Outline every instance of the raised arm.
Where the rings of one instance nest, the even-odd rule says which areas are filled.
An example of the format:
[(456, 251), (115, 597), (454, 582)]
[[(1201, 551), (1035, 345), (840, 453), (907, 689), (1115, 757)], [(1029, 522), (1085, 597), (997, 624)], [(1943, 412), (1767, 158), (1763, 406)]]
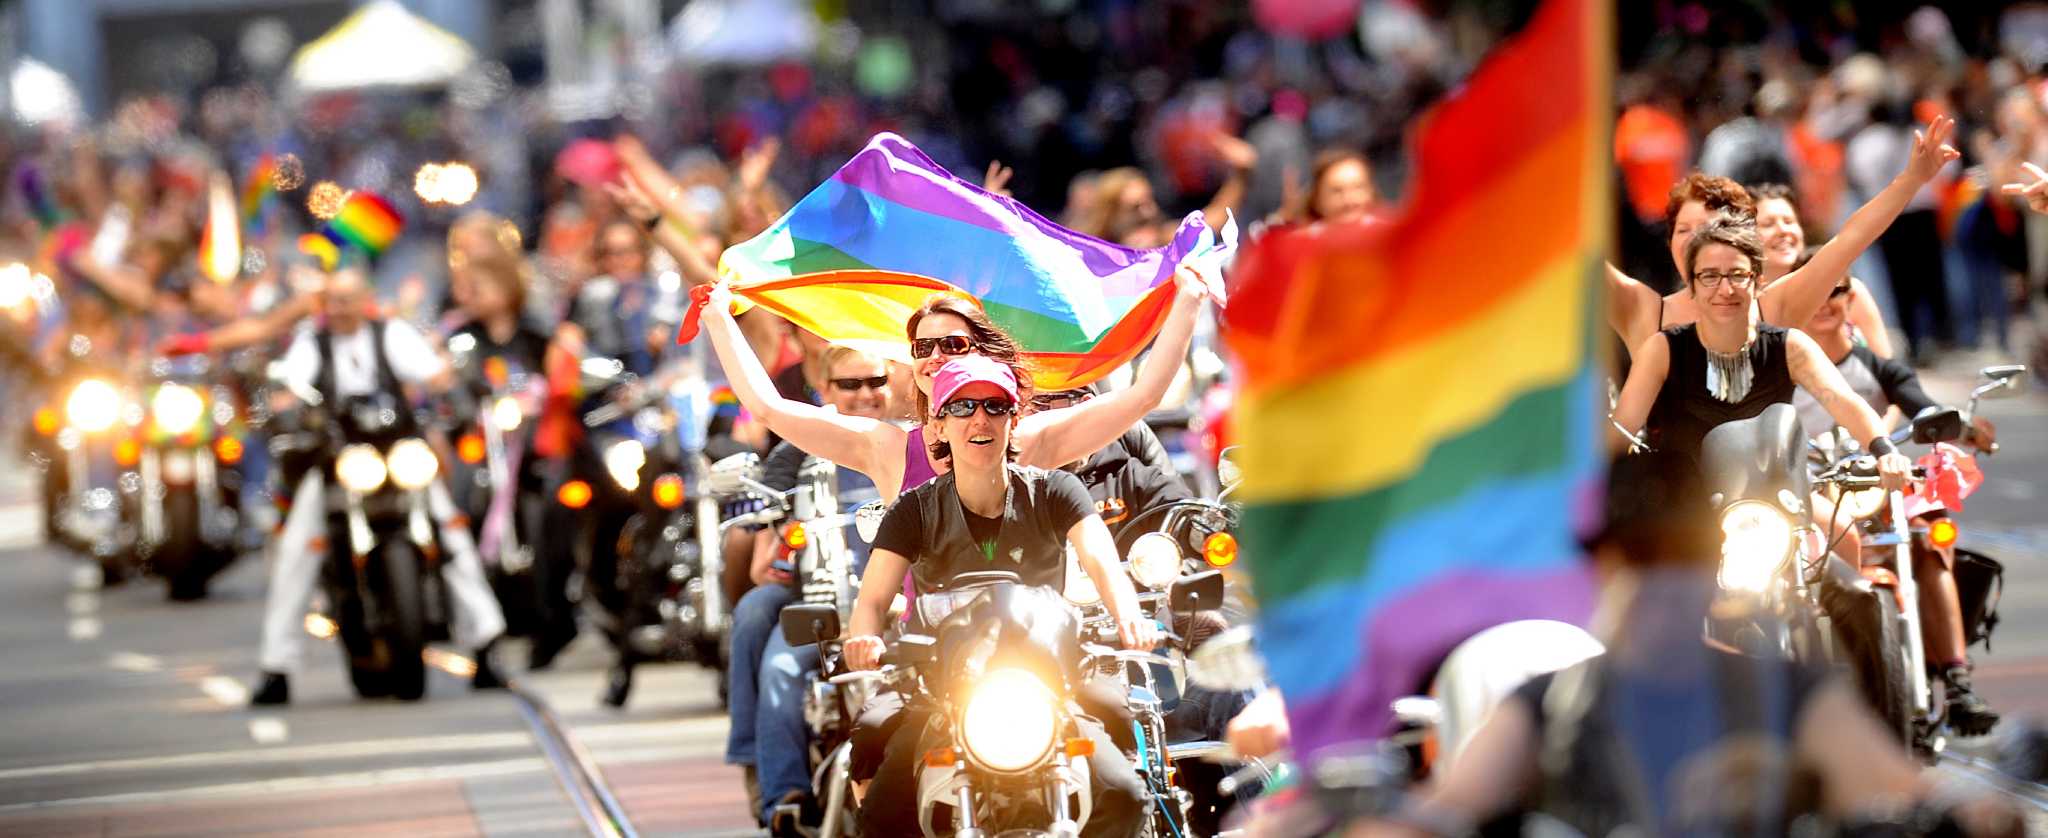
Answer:
[(1912, 155), (1906, 167), (1880, 193), (1852, 214), (1835, 237), (1826, 242), (1805, 266), (1774, 283), (1760, 301), (1765, 321), (1793, 329), (1807, 322), (1823, 304), (1841, 277), (1847, 274), (1851, 265), (1893, 222), (1916, 193), (1939, 173), (1942, 167), (1959, 156), (1959, 152), (1945, 143), (1954, 132), (1954, 120), (1942, 115), (1931, 122), (1924, 132), (1916, 131)]
[(1225, 179), (1203, 211), (1204, 220), (1213, 230), (1221, 231), (1230, 213), (1240, 208), (1246, 194), (1250, 177), (1258, 159), (1257, 148), (1240, 138), (1219, 132), (1210, 141), (1216, 156), (1230, 169)]
[(159, 349), (170, 354), (182, 354), (231, 351), (247, 346), (268, 342), (288, 333), (298, 322), (313, 315), (317, 306), (317, 294), (300, 293), (283, 301), (268, 311), (256, 316), (240, 319), (203, 334), (174, 337)]
[(1651, 322), (1661, 315), (1660, 295), (1643, 283), (1625, 274), (1609, 262), (1606, 266), (1608, 310), (1607, 314), (1610, 327), (1622, 340), (1632, 353), (1646, 339), (1661, 328), (1661, 322)]
[(1141, 366), (1133, 384), (1123, 390), (1070, 407), (1036, 413), (1022, 420), (1016, 433), (1020, 464), (1051, 469), (1073, 462), (1103, 448), (1158, 407), (1185, 356), (1206, 289), (1205, 280), (1185, 266), (1175, 275), (1176, 293), (1172, 308), (1150, 353)]
[(680, 186), (635, 137), (621, 136), (613, 141), (624, 168), (625, 182), (614, 188), (624, 208), (643, 224), (650, 218), (659, 218), (653, 232), (654, 240), (676, 259), (681, 275), (691, 285), (713, 284), (717, 278), (715, 266), (705, 259), (690, 240), (690, 231), (678, 226), (689, 213), (682, 201)]
[(1668, 337), (1661, 333), (1654, 333), (1632, 352), (1632, 365), (1611, 418), (1613, 424), (1630, 435), (1640, 438), (1656, 398), (1668, 377), (1670, 350)]
[(108, 266), (100, 264), (85, 252), (80, 252), (71, 264), (74, 269), (120, 303), (138, 311), (147, 311), (154, 302), (155, 290), (149, 279), (141, 270), (125, 264)]
[(901, 456), (905, 442), (904, 432), (891, 424), (864, 417), (845, 415), (813, 405), (784, 398), (747, 342), (730, 311), (732, 293), (722, 284), (715, 286), (701, 316), (716, 353), (741, 404), (769, 428), (805, 452), (869, 476), (879, 484), (886, 484), (888, 475), (883, 474), (890, 454)]

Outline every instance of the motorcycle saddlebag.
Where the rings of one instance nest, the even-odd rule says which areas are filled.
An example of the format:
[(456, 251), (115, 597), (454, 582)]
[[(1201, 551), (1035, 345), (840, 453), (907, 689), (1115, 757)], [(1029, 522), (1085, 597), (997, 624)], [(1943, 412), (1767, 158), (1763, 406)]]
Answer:
[(1953, 573), (1958, 592), (1963, 627), (1968, 645), (1983, 642), (1988, 651), (1990, 637), (1999, 621), (1997, 609), (2002, 593), (2003, 566), (2000, 562), (1970, 550), (1956, 549)]

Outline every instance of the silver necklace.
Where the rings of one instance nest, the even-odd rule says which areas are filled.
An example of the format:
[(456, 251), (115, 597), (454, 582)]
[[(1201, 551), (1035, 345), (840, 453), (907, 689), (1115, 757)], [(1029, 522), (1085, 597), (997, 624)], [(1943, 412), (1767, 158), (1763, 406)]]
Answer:
[(1731, 353), (1723, 353), (1706, 346), (1702, 337), (1702, 347), (1707, 357), (1706, 382), (1707, 391), (1717, 399), (1727, 403), (1740, 403), (1749, 395), (1753, 381), (1753, 370), (1750, 351), (1756, 339), (1756, 331), (1752, 326), (1742, 347)]

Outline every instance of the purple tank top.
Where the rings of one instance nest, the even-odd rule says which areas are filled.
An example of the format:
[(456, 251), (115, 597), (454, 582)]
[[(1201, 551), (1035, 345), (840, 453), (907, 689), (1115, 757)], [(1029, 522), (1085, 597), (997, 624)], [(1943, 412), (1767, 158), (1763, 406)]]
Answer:
[(923, 429), (921, 425), (909, 431), (906, 452), (906, 461), (899, 495), (934, 479), (938, 474), (931, 466), (923, 435)]

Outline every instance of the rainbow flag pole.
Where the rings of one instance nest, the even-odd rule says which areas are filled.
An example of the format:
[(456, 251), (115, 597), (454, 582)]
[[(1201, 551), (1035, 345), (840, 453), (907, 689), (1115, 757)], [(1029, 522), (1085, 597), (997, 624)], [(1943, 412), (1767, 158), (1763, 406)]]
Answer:
[(1491, 625), (1526, 617), (1583, 621), (1591, 608), (1592, 586), (1576, 538), (1597, 508), (1599, 292), (1610, 210), (1609, 4), (1588, 0), (1546, 0), (1524, 29), (1500, 45), (1459, 92), (1419, 123), (1414, 187), (1405, 206), (1385, 222), (1277, 231), (1251, 244), (1238, 260), (1235, 293), (1223, 330), (1245, 373), (1232, 427), (1241, 447), (1244, 552), (1260, 604), (1261, 651), (1287, 700), (1296, 753), (1308, 759), (1331, 747), (1388, 733), (1393, 699), (1410, 693), (1455, 644)]

